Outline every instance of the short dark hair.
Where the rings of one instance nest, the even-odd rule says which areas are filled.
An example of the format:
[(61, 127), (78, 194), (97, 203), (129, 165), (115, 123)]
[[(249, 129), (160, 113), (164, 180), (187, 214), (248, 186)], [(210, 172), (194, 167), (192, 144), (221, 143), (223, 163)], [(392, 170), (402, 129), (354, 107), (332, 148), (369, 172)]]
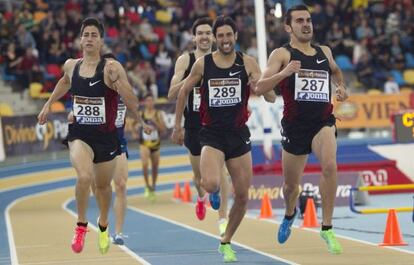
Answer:
[(198, 26), (206, 24), (210, 26), (211, 28), (213, 24), (213, 23), (212, 19), (208, 17), (203, 17), (201, 18), (200, 18), (196, 20), (195, 21), (192, 26), (192, 34), (195, 35), (196, 35), (196, 31)]
[(297, 5), (288, 9), (285, 14), (285, 24), (287, 25), (291, 25), (292, 19), (292, 12), (295, 11), (308, 11), (310, 14), (310, 12), (307, 6), (305, 5)]
[(82, 36), (84, 29), (88, 26), (95, 26), (98, 30), (101, 38), (103, 38), (104, 34), (104, 28), (102, 23), (97, 19), (93, 17), (87, 17), (89, 18), (85, 18), (82, 22), (82, 24), (80, 32), (81, 36)]
[(237, 31), (236, 25), (232, 18), (230, 17), (221, 15), (217, 17), (213, 25), (213, 32), (214, 36), (216, 36), (217, 28), (222, 26), (227, 25), (231, 27), (234, 33), (238, 32)]

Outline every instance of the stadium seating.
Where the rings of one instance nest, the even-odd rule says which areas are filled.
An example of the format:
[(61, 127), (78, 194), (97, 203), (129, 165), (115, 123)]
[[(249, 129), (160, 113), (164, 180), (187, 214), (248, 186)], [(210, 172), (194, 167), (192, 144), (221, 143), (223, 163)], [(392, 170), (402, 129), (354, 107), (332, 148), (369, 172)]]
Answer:
[(336, 62), (339, 68), (344, 71), (350, 71), (354, 70), (354, 65), (353, 65), (348, 57), (344, 55), (338, 55), (335, 59)]
[(14, 112), (12, 108), (8, 103), (3, 102), (1, 103), (0, 104), (0, 117), (3, 116), (13, 116), (14, 114)]
[(405, 85), (406, 82), (405, 81), (401, 72), (397, 70), (391, 70), (390, 72), (394, 79), (398, 84), (400, 86)]
[(403, 74), (403, 77), (405, 81), (408, 85), (414, 85), (414, 70), (410, 69), (409, 70), (405, 70)]

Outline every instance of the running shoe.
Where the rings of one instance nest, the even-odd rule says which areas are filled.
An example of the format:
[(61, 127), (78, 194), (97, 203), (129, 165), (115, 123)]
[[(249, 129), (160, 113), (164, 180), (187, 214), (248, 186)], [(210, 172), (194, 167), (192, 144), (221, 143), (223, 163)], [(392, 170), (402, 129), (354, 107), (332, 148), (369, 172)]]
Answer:
[(79, 253), (83, 250), (86, 234), (88, 232), (87, 227), (81, 226), (77, 226), (75, 229), (75, 234), (72, 240), (71, 246), (73, 251), (76, 253)]
[(150, 189), (148, 197), (149, 201), (153, 203), (154, 202), (156, 201), (156, 196), (155, 191), (151, 191)]
[(105, 254), (108, 252), (110, 245), (109, 229), (109, 227), (107, 227), (105, 231), (102, 232), (99, 227), (99, 220), (98, 223), (98, 247), (101, 254)]
[(145, 187), (144, 192), (144, 197), (148, 198), (149, 197), (149, 193), (150, 191), (148, 187)]
[(202, 220), (204, 220), (206, 213), (206, 205), (204, 197), (202, 198), (198, 197), (197, 200), (195, 210), (197, 218), (201, 221)]
[(235, 251), (231, 248), (231, 244), (229, 243), (227, 244), (220, 244), (218, 251), (219, 253), (223, 255), (223, 260), (225, 263), (236, 262), (237, 262), (236, 251)]
[(278, 242), (281, 244), (285, 243), (288, 239), (291, 233), (291, 226), (293, 225), (294, 221), (297, 217), (299, 212), (299, 209), (295, 208), (295, 212), (293, 217), (291, 220), (287, 220), (285, 217), (282, 222), (283, 223), (279, 226), (278, 237)]
[(330, 230), (320, 231), (320, 235), (328, 245), (328, 251), (332, 254), (341, 254), (343, 251), (341, 244), (338, 242), (332, 229), (328, 229)]
[(121, 233), (116, 233), (118, 234), (114, 234), (111, 238), (113, 244), (120, 245), (124, 245), (124, 238), (125, 236)]
[(221, 238), (223, 236), (224, 236), (228, 223), (228, 220), (226, 219), (221, 220), (219, 221), (219, 225), (218, 225)]
[(219, 190), (215, 192), (209, 194), (209, 198), (210, 204), (213, 209), (218, 210), (220, 207), (221, 200), (220, 197)]

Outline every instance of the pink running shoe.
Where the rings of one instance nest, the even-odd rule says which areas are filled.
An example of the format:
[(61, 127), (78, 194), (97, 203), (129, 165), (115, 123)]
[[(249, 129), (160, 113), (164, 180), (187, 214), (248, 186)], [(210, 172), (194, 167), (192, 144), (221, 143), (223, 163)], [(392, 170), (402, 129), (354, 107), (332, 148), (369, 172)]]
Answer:
[(201, 198), (197, 198), (196, 207), (195, 209), (197, 217), (199, 220), (203, 220), (204, 219), (206, 214), (206, 210), (205, 199)]
[(75, 229), (75, 234), (72, 240), (71, 246), (73, 251), (76, 253), (80, 253), (83, 250), (86, 233), (88, 232), (87, 227), (81, 226), (77, 226)]

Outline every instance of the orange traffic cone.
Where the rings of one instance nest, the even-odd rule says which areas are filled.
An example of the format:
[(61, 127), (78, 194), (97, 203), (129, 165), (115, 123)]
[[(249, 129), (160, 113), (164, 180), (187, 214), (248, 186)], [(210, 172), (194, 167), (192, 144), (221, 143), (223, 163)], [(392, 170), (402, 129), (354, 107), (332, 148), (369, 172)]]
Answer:
[(192, 197), (190, 185), (188, 181), (186, 183), (185, 181), (184, 190), (182, 196), (182, 198), (181, 198), (183, 202), (192, 202)]
[(379, 244), (381, 246), (403, 246), (408, 245), (408, 244), (404, 242), (402, 236), (399, 225), (395, 210), (396, 209), (390, 209), (388, 213), (385, 232), (384, 234), (383, 243)]
[(175, 185), (173, 196), (174, 199), (181, 199), (181, 191), (180, 184), (177, 182)]
[(320, 227), (319, 226), (319, 224), (317, 218), (315, 206), (314, 201), (312, 198), (308, 198), (307, 200), (303, 223), (301, 227), (304, 228)]
[(272, 211), (272, 207), (270, 199), (267, 193), (268, 192), (265, 192), (262, 199), (260, 215), (259, 218), (272, 218), (273, 216)]

